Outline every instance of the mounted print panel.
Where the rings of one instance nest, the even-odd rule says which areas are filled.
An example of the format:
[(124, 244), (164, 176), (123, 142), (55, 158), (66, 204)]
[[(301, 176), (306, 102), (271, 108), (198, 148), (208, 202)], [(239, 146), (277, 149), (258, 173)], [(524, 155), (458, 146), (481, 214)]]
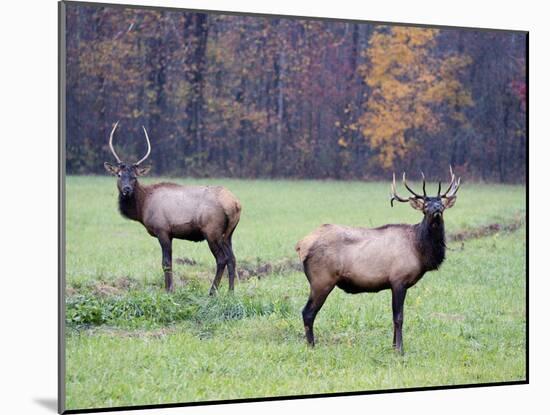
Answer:
[(527, 32), (115, 5), (60, 2), (60, 152), (61, 213), (60, 246), (60, 412), (67, 412), (310, 397), (527, 382), (527, 92)]

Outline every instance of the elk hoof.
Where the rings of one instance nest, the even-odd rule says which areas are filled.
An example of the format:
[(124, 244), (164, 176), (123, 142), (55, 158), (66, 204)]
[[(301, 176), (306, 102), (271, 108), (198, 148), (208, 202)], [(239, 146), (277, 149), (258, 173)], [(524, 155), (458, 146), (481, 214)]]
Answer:
[(401, 347), (397, 348), (399, 347), (394, 347), (394, 349), (396, 353), (397, 354), (401, 356), (405, 355), (404, 354), (403, 348)]

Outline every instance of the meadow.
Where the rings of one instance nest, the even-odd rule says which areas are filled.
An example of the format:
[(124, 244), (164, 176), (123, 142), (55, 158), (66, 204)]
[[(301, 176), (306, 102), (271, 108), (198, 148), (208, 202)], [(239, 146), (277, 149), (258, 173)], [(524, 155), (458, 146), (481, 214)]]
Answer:
[[(217, 298), (206, 295), (216, 266), (206, 243), (174, 241), (175, 294), (164, 294), (159, 243), (138, 223), (123, 219), (118, 212), (115, 178), (68, 176), (66, 184), (66, 279), (67, 283), (66, 386), (68, 409), (276, 396), (525, 380), (526, 281), (525, 186), (466, 184), (459, 190), (457, 205), (445, 213), (446, 228), (451, 240), (446, 261), (439, 271), (429, 273), (406, 295), (404, 331), (404, 357), (392, 351), (391, 292), (351, 295), (336, 290), (329, 296), (316, 321), (317, 346), (311, 350), (304, 341), (301, 310), (308, 297), (308, 285), (293, 247), (298, 240), (323, 222), (360, 226), (378, 226), (387, 223), (417, 223), (422, 216), (405, 204), (389, 205), (389, 183), (215, 179), (173, 180), (179, 183), (224, 184), (240, 199), (244, 209), (232, 242), (241, 276), (233, 296), (228, 294), (225, 275)], [(160, 179), (143, 179), (146, 184)]]

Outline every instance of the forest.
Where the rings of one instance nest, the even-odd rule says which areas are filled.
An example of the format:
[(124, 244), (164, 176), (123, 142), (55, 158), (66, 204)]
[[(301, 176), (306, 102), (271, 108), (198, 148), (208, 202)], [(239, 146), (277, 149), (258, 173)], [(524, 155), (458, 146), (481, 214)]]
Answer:
[(173, 10), (89, 6), (68, 3), (66, 10), (66, 168), (68, 174), (103, 174), (103, 161), (113, 161), (107, 142), (114, 123), (121, 120), (114, 139), (117, 152), (127, 161), (137, 161), (147, 150), (141, 126), (146, 128), (152, 143), (151, 163), (154, 175), (185, 177), (284, 178), (358, 180), (390, 179), (392, 171), (422, 172), (438, 178), (450, 163), (462, 178), (490, 182), (525, 183), (527, 171), (527, 93), (526, 71), (527, 33), (514, 31), (418, 27), (331, 20), (188, 12)]

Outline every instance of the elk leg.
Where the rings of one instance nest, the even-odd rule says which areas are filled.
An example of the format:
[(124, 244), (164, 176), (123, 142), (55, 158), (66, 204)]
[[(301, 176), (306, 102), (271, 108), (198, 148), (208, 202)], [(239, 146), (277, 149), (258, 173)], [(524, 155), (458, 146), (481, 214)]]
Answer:
[(399, 286), (397, 287), (392, 287), (392, 300), (393, 322), (394, 327), (393, 346), (398, 353), (403, 354), (402, 328), (403, 322), (403, 309), (407, 288)]
[(229, 290), (232, 291), (234, 290), (234, 283), (236, 271), (236, 262), (235, 257), (232, 250), (231, 242), (230, 240), (223, 245), (226, 258), (227, 258), (227, 265), (229, 277)]
[(234, 227), (233, 229), (229, 235), (227, 242), (228, 243), (230, 256), (229, 259), (232, 264), (234, 271), (235, 275), (238, 277), (237, 273), (236, 260), (233, 250), (232, 245), (232, 236), (235, 229)]
[(158, 239), (160, 243), (162, 251), (162, 265), (164, 273), (165, 281), (165, 288), (167, 292), (173, 292), (174, 290), (173, 284), (172, 267), (172, 239), (168, 237), (159, 237)]
[(222, 276), (227, 262), (226, 256), (221, 243), (212, 241), (213, 242), (207, 241), (210, 249), (216, 260), (216, 273), (209, 292), (209, 295), (213, 295), (216, 293)]
[(313, 347), (315, 344), (313, 326), (316, 315), (323, 305), (326, 299), (334, 287), (334, 285), (317, 290), (311, 287), (310, 295), (307, 302), (302, 311), (306, 339), (309, 345)]

